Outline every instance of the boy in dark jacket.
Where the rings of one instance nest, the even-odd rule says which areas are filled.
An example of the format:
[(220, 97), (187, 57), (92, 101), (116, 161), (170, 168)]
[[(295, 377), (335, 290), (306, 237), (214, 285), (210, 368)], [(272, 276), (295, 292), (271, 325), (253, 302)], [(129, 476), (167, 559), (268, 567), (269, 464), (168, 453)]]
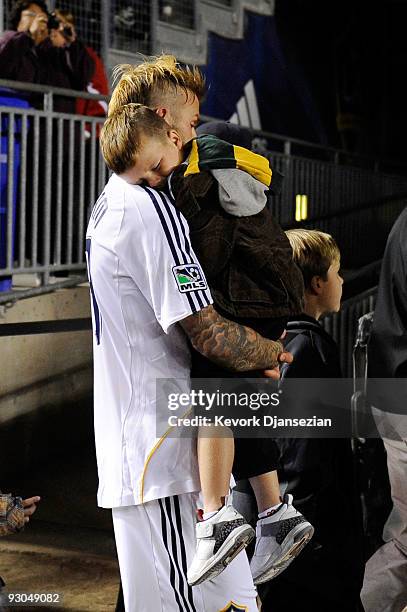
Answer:
[[(292, 260), (291, 248), (284, 234), (267, 209), (267, 193), (277, 182), (267, 160), (236, 144), (208, 135), (193, 140), (184, 148), (178, 134), (150, 109), (134, 104), (127, 104), (107, 120), (101, 134), (101, 146), (107, 165), (126, 181), (133, 184), (147, 183), (150, 187), (166, 186), (166, 179), (172, 173), (168, 187), (175, 200), (175, 205), (188, 221), (192, 245), (203, 267), (217, 310), (226, 317), (253, 328), (263, 336), (278, 340), (283, 333), (288, 315), (301, 312), (303, 285), (301, 275)], [(277, 448), (272, 448), (269, 441), (264, 455), (257, 439), (255, 447), (237, 452), (240, 469), (244, 469), (254, 488), (259, 505), (258, 538), (252, 568), (255, 584), (268, 580), (278, 572), (283, 561), (286, 566), (309, 540), (314, 529), (292, 505), (292, 496), (287, 496), (281, 504), (277, 475)], [(224, 437), (198, 437), (198, 457), (204, 505), (203, 521), (197, 525), (197, 553), (188, 572), (188, 582), (193, 585), (218, 575), (238, 551), (248, 544), (252, 536), (252, 530), (238, 513), (228, 524), (230, 547), (210, 550), (209, 537), (225, 524), (222, 514), (226, 506), (224, 500), (228, 493), (234, 453), (233, 439)], [(193, 375), (201, 377), (224, 377), (230, 374), (194, 353)], [(183, 271), (176, 271), (179, 290), (194, 280), (186, 262)], [(252, 467), (246, 465), (250, 460), (249, 452), (255, 453)], [(127, 160), (117, 154), (118, 149), (126, 151)], [(123, 142), (123, 124), (126, 136)]]
[[(363, 579), (362, 527), (360, 505), (354, 487), (352, 454), (350, 439), (303, 439), (280, 439), (276, 440), (281, 452), (279, 476), (285, 491), (294, 495), (297, 506), (315, 528), (313, 540), (296, 562), (274, 581), (265, 586), (261, 595), (264, 609), (277, 612), (295, 609), (299, 606), (317, 612), (354, 612), (361, 609), (359, 595)], [(305, 288), (304, 311), (300, 316), (291, 318), (287, 325), (287, 349), (295, 356), (292, 364), (282, 368), (282, 378), (338, 378), (342, 376), (337, 345), (329, 334), (324, 330), (319, 321), (323, 315), (339, 311), (343, 281), (340, 275), (340, 252), (333, 238), (328, 234), (315, 230), (295, 229), (286, 232), (293, 249), (294, 259), (303, 274)]]

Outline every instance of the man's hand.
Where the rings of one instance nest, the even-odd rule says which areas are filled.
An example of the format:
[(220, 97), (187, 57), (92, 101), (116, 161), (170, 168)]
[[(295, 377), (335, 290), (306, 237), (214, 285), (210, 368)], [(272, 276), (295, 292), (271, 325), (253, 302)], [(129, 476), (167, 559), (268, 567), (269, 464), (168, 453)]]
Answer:
[(28, 30), (30, 34), (33, 39), (36, 46), (43, 42), (47, 38), (49, 33), (48, 28), (48, 20), (47, 16), (43, 13), (39, 13), (34, 17)]
[[(280, 379), (280, 366), (278, 365), (272, 369), (268, 369), (264, 371), (264, 376), (272, 378), (276, 380)], [(278, 359), (279, 363), (292, 363), (293, 359), (293, 355), (286, 350), (279, 355)], [(279, 339), (282, 340), (287, 336), (287, 332), (285, 329)]]
[(33, 496), (35, 497), (28, 498), (23, 500), (22, 503), (24, 511), (24, 523), (28, 523), (30, 519), (30, 518), (36, 510), (38, 504), (41, 498), (38, 496)]
[[(280, 376), (280, 367), (278, 364), (276, 367), (272, 369), (268, 369), (264, 371), (264, 376), (272, 378), (276, 380), (279, 380)], [(293, 361), (293, 356), (290, 352), (286, 351), (284, 351), (279, 355), (278, 359), (279, 363), (292, 363)]]
[(211, 305), (179, 322), (191, 341), (194, 348), (210, 360), (227, 369), (238, 372), (270, 369), (274, 371), (282, 357), (284, 361), (290, 359), (290, 354), (283, 351), (283, 346), (281, 342), (266, 339), (252, 329), (229, 320), (221, 316)]

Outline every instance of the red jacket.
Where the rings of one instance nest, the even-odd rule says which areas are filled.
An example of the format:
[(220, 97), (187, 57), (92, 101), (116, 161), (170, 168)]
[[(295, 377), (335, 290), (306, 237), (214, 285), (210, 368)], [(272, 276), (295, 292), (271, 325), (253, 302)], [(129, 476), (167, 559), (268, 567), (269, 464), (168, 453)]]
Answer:
[[(109, 85), (104, 66), (102, 61), (93, 48), (86, 46), (86, 51), (92, 59), (94, 63), (94, 70), (86, 89), (90, 93), (100, 94), (105, 95), (109, 95)], [(77, 99), (76, 104), (76, 114), (95, 116), (106, 116), (107, 112), (107, 103), (103, 101), (81, 99)]]

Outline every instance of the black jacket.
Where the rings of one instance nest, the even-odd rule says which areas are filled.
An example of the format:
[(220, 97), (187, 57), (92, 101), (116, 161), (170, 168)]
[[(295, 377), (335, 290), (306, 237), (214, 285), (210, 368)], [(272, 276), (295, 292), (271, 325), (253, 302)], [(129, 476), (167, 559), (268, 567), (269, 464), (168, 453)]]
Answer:
[(328, 334), (317, 320), (305, 314), (301, 314), (300, 317), (292, 318), (287, 325), (287, 334), (285, 342), (286, 349), (292, 353), (294, 357), (293, 363), (288, 366), (283, 366), (282, 373), (282, 377), (299, 378), (338, 378), (342, 377), (339, 359), (338, 347), (332, 337)]
[[(368, 375), (372, 378), (394, 378), (403, 379), (407, 378), (407, 208), (405, 208), (396, 221), (389, 235), (383, 259), (376, 305), (375, 309), (372, 334), (368, 346)], [(406, 414), (405, 390), (402, 381), (398, 381), (399, 386), (397, 394), (390, 383), (388, 390), (380, 381), (376, 386), (373, 381), (369, 381), (369, 399), (372, 404), (384, 410), (401, 414)]]
[[(36, 47), (32, 38), (25, 32), (5, 31), (0, 40), (0, 78), (78, 90), (85, 90), (94, 70), (94, 63), (81, 41), (76, 40), (68, 47), (58, 48), (53, 46), (49, 38), (48, 38)], [(75, 113), (75, 98), (56, 96), (54, 102), (54, 110), (60, 112)], [(32, 105), (42, 107), (42, 96), (29, 95)]]
[[(363, 580), (364, 565), (360, 500), (355, 487), (350, 439), (275, 439), (281, 453), (279, 474), (280, 482), (287, 482), (286, 492), (293, 494), (295, 507), (313, 524), (315, 531), (313, 538), (290, 567), (261, 590), (260, 595), (265, 602), (265, 608), (279, 612), (301, 604), (305, 610), (311, 609), (315, 611), (352, 612), (359, 609), (359, 594)], [(294, 354), (293, 363), (283, 367), (282, 376), (286, 378), (329, 378), (341, 376), (337, 345), (316, 320), (306, 314), (288, 322), (286, 349)]]

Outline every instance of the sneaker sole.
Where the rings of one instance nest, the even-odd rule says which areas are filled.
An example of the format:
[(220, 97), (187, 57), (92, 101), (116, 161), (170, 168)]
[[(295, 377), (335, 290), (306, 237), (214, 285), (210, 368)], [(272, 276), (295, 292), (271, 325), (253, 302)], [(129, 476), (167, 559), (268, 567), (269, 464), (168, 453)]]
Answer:
[(195, 586), (207, 580), (212, 579), (219, 575), (233, 560), (243, 549), (245, 549), (255, 536), (255, 532), (250, 526), (246, 525), (231, 533), (222, 545), (211, 564), (205, 568), (204, 573), (192, 581), (188, 580), (188, 584), (191, 586)]
[(272, 566), (259, 576), (253, 579), (255, 585), (261, 584), (274, 578), (284, 571), (303, 549), (313, 536), (314, 532), (314, 528), (309, 523), (305, 525), (299, 525), (293, 534), (289, 534), (290, 537), (283, 542), (282, 547), (283, 550), (282, 555), (277, 561), (273, 562)]

